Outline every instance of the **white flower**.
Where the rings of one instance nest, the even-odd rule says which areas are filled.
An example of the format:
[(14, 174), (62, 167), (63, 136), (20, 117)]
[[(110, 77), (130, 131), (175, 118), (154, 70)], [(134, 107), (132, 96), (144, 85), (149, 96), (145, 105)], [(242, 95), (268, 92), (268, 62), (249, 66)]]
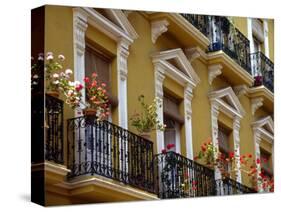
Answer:
[(59, 78), (59, 74), (55, 73), (53, 74), (53, 78)]
[(66, 76), (64, 72), (61, 72), (60, 75), (61, 77), (65, 77)]
[(81, 99), (79, 97), (75, 97), (77, 98), (75, 99), (79, 101)]
[(75, 81), (74, 84), (75, 87), (80, 85), (81, 83), (79, 81)]
[(52, 55), (54, 54), (51, 52), (47, 52), (47, 56)]
[(38, 83), (34, 81), (32, 84), (35, 85), (39, 84)]
[(69, 86), (74, 86), (75, 85), (74, 82), (69, 81), (69, 83), (68, 81)]
[(49, 60), (53, 60), (54, 59), (53, 55), (48, 55), (46, 59)]
[(64, 55), (60, 55), (62, 54), (58, 55), (58, 59), (60, 59), (62, 61), (66, 60), (65, 59)]
[(38, 60), (41, 61), (39, 60), (43, 61), (45, 59), (41, 56), (38, 56)]
[(67, 69), (65, 72), (66, 75), (71, 75), (73, 73), (71, 69)]
[(71, 96), (73, 94), (73, 90), (69, 90), (67, 94), (69, 96)]
[(39, 77), (36, 73), (33, 77), (33, 79), (38, 79)]
[(58, 83), (59, 85), (59, 80), (55, 80), (54, 82), (53, 80), (53, 84), (57, 85)]

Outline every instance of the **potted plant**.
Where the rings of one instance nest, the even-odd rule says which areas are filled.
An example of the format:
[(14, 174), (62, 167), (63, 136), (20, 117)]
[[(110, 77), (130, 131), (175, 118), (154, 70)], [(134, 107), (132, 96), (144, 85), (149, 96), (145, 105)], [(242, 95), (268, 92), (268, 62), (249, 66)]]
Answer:
[(158, 118), (157, 109), (158, 107), (162, 107), (161, 100), (158, 98), (154, 98), (153, 103), (149, 105), (144, 102), (144, 95), (141, 95), (137, 98), (141, 105), (142, 111), (143, 112), (139, 113), (135, 112), (131, 118), (130, 117), (131, 124), (134, 128), (135, 127), (139, 134), (139, 135), (148, 139), (150, 138), (150, 132), (153, 130), (159, 130), (164, 131), (166, 126), (165, 124), (160, 123), (159, 119)]
[(98, 75), (94, 72), (91, 77), (91, 80), (88, 76), (84, 78), (86, 93), (87, 98), (87, 102), (85, 104), (86, 107), (83, 110), (84, 115), (92, 115), (96, 116), (98, 121), (106, 119), (107, 116), (108, 118), (109, 112), (109, 99), (107, 94), (106, 85), (104, 82), (99, 82), (97, 79)]
[[(47, 52), (45, 59), (43, 53), (39, 54), (36, 62), (32, 64), (31, 71), (31, 86), (32, 90), (36, 90), (36, 86), (38, 86), (40, 82), (44, 80), (42, 76), (45, 76), (40, 72), (43, 70), (45, 71), (46, 79), (46, 93), (51, 96), (58, 98), (61, 93), (66, 97), (65, 101), (72, 109), (76, 109), (80, 106), (82, 94), (81, 93), (81, 89), (83, 88), (82, 84), (78, 81), (74, 82), (70, 80), (71, 76), (73, 73), (71, 69), (66, 69), (64, 72), (62, 63), (65, 59), (64, 55), (60, 54), (56, 60), (52, 52)], [(31, 59), (34, 61), (34, 58)], [(43, 63), (46, 61), (46, 64)]]
[(254, 86), (261, 86), (263, 83), (263, 79), (261, 75), (258, 75), (254, 77)]

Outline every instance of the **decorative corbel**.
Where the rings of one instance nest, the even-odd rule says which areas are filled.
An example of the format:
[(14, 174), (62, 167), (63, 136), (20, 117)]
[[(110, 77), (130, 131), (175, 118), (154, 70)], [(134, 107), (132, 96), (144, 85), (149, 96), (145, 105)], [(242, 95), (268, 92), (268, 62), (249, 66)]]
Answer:
[(215, 78), (221, 74), (222, 74), (222, 71), (221, 71), (223, 67), (222, 65), (218, 64), (213, 64), (215, 65), (211, 65), (208, 67), (209, 77), (209, 84), (212, 85), (212, 83)]
[(248, 92), (248, 87), (245, 85), (237, 85), (239, 86), (235, 86), (233, 89), (235, 93), (238, 97), (242, 97), (242, 96), (247, 94)]
[(253, 115), (255, 114), (256, 110), (262, 106), (263, 106), (263, 100), (265, 100), (261, 97), (257, 98), (255, 98), (251, 100), (251, 104), (252, 114)]
[(159, 36), (168, 30), (168, 28), (169, 22), (165, 19), (162, 20), (154, 21), (151, 23), (151, 33), (152, 43), (155, 44), (157, 39), (158, 39)]

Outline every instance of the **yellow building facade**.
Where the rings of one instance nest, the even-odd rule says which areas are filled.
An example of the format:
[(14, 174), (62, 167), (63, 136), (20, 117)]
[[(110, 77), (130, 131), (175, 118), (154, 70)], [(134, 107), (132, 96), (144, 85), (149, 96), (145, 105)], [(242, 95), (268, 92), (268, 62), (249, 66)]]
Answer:
[[(153, 200), (157, 199), (250, 193), (253, 185), (248, 174), (240, 170), (241, 165), (238, 159), (235, 164), (237, 168), (234, 174), (230, 175), (228, 183), (218, 188), (217, 180), (223, 179), (219, 169), (209, 170), (199, 167), (204, 162), (198, 161), (195, 165), (191, 162), (200, 151), (205, 140), (211, 138), (214, 146), (228, 152), (233, 151), (239, 155), (252, 154), (254, 160), (268, 158), (258, 165), (256, 176), (265, 173), (273, 177), (274, 141), (274, 126), (273, 122), (274, 104), (273, 82), (274, 56), (274, 21), (267, 19), (190, 15), (184, 14), (58, 6), (44, 6), (44, 51), (65, 55), (66, 59), (63, 67), (73, 69), (73, 80), (83, 82), (84, 77), (96, 71), (110, 87), (111, 111), (108, 124), (101, 126), (103, 135), (99, 135), (103, 151), (96, 153), (88, 149), (88, 135), (97, 136), (98, 131), (89, 133), (92, 128), (79, 129), (83, 125), (74, 118), (81, 116), (66, 105), (63, 108), (62, 162), (58, 163), (51, 160), (32, 164), (32, 172), (44, 170), (45, 184), (45, 205), (52, 205), (137, 200)], [(137, 97), (143, 94), (146, 102), (152, 102), (155, 96), (162, 100), (163, 106), (157, 109), (158, 117), (161, 123), (165, 123), (167, 127), (165, 131), (156, 130), (151, 133), (149, 141), (137, 148), (134, 143), (142, 143), (135, 128), (131, 126), (130, 119), (136, 111), (142, 110)], [(169, 158), (179, 163), (173, 167), (165, 159), (162, 152), (170, 142), (175, 146)], [(191, 191), (192, 180), (196, 181), (197, 191)], [(193, 179), (182, 177), (184, 171)], [(135, 179), (131, 181), (130, 177), (133, 172), (140, 175), (133, 175)], [(117, 141), (116, 156), (113, 150)], [(99, 161), (94, 169), (93, 161)], [(258, 186), (259, 191), (266, 191), (262, 187)], [(165, 177), (160, 171), (167, 171)]]

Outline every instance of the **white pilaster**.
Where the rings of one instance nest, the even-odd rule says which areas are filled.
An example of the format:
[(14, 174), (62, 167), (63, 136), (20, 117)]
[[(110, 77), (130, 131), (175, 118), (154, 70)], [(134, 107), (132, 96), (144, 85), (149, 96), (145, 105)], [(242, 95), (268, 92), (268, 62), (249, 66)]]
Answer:
[(236, 181), (240, 183), (242, 182), (241, 176), (241, 172), (240, 168), (241, 166), (239, 158), (240, 158), (240, 138), (239, 134), (240, 128), (240, 118), (236, 116), (233, 121), (233, 134), (234, 148), (235, 156), (237, 157), (235, 161), (236, 162), (235, 166), (236, 174), (235, 172), (236, 177)]
[[(163, 104), (163, 82), (165, 78), (164, 72), (164, 68), (159, 64), (158, 63), (155, 67), (155, 96), (161, 100)], [(161, 153), (162, 149), (164, 149), (164, 132), (159, 130), (156, 131), (157, 147), (158, 153)], [(163, 112), (163, 106), (157, 108), (158, 120), (159, 120), (162, 125), (164, 121)]]
[(268, 30), (268, 23), (266, 19), (263, 19), (263, 26), (264, 40), (265, 56), (269, 58), (269, 45)]
[[(84, 87), (84, 82), (83, 80), (85, 76), (85, 33), (87, 29), (88, 26), (87, 21), (87, 16), (84, 14), (75, 9), (74, 8), (73, 17), (73, 25), (74, 55), (74, 75), (75, 81), (80, 81), (83, 85)], [(82, 101), (85, 102), (85, 91), (83, 90), (84, 92), (82, 97)]]
[[(211, 102), (211, 115), (212, 133), (212, 141), (214, 149), (214, 159), (215, 161), (218, 157), (219, 144), (218, 137), (218, 121), (219, 109), (219, 105), (214, 102)], [(221, 180), (222, 178), (221, 172), (217, 166), (214, 167), (215, 171), (215, 180)], [(224, 191), (222, 184), (222, 182), (218, 181), (217, 182), (217, 192), (221, 195), (223, 195)]]
[(193, 152), (192, 133), (192, 104), (191, 104), (193, 96), (192, 91), (193, 91), (193, 87), (191, 85), (187, 85), (184, 92), (184, 108), (185, 126), (185, 131), (186, 149), (186, 157), (192, 160), (193, 160)]
[(127, 99), (127, 76), (128, 70), (127, 63), (127, 59), (129, 55), (129, 44), (123, 40), (122, 39), (118, 42), (117, 49), (117, 71), (118, 91), (118, 97), (119, 103), (118, 108), (119, 126), (128, 129)]
[[(260, 160), (260, 148), (261, 136), (260, 132), (256, 129), (254, 129), (254, 136), (255, 152), (255, 158), (256, 160)], [(257, 179), (261, 176), (259, 176), (261, 172), (261, 167), (260, 163), (256, 163), (257, 167), (257, 175), (256, 177)], [(257, 187), (259, 192), (262, 192), (263, 191), (261, 183), (260, 184), (258, 180), (257, 182)]]
[(247, 27), (248, 35), (248, 39), (250, 42), (250, 53), (254, 53), (254, 44), (253, 40), (252, 27), (252, 18), (247, 18)]

